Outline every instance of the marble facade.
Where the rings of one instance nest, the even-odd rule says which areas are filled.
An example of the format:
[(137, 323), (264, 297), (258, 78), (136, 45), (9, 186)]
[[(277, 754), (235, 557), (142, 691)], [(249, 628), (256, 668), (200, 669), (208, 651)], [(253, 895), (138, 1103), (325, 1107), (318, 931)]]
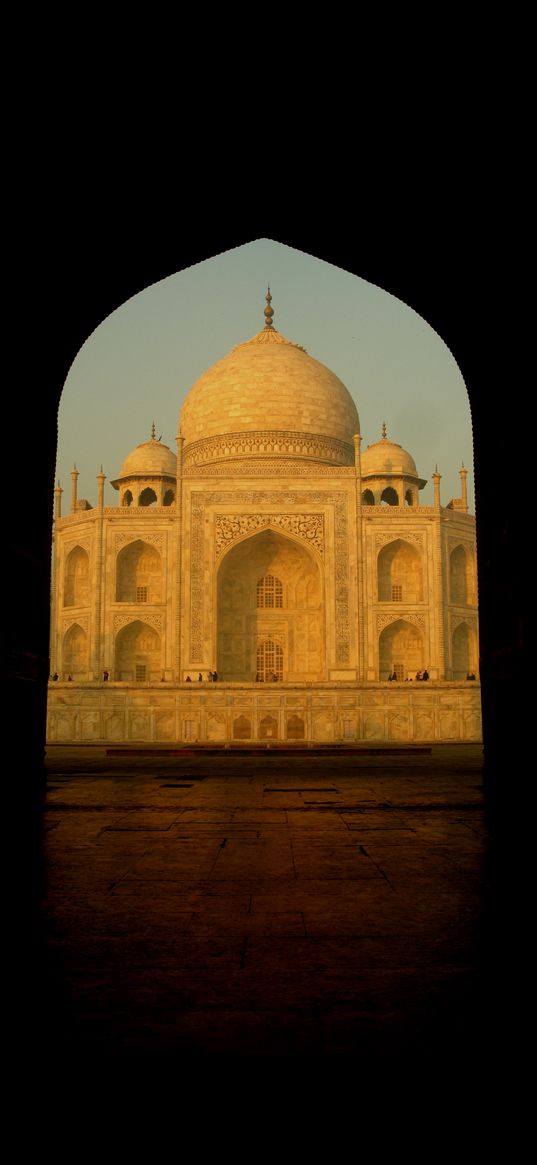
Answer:
[[(181, 409), (177, 457), (153, 435), (129, 454), (114, 485), (120, 494), (118, 507), (104, 506), (104, 474), (99, 474), (97, 506), (78, 499), (77, 473), (73, 470), (70, 514), (61, 516), (61, 488), (56, 489), (51, 636), (51, 674), (48, 730), (49, 740), (206, 741), (476, 740), (480, 738), (479, 685), (466, 678), (479, 675), (475, 519), (468, 513), (465, 470), (461, 469), (461, 497), (441, 505), (439, 473), (434, 474), (434, 505), (421, 507), (418, 494), (423, 485), (411, 456), (385, 434), (362, 453), (358, 415), (349, 393), (336, 376), (274, 330), (268, 298), (265, 329), (201, 376)], [(427, 669), (429, 683), (415, 683), (416, 672)], [(219, 682), (208, 684), (207, 675), (216, 670)]]

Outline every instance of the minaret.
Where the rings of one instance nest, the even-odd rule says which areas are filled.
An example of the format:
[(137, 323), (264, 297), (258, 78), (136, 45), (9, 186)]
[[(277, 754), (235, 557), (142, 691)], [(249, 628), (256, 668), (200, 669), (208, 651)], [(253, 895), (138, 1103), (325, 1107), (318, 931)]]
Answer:
[(77, 481), (79, 474), (75, 464), (73, 469), (71, 472), (72, 489), (71, 492), (71, 513), (76, 513), (77, 495)]
[[(358, 479), (361, 479), (361, 445), (362, 437), (360, 433), (353, 435), (353, 437), (355, 456), (355, 467)], [(360, 486), (360, 481), (358, 483)]]
[(54, 490), (54, 520), (61, 518), (61, 498), (63, 491), (60, 485), (60, 482), (58, 478), (57, 486)]
[(459, 473), (461, 481), (461, 488), (462, 512), (468, 513), (467, 484), (467, 471), (462, 463)]
[(104, 506), (104, 483), (107, 477), (104, 475), (102, 466), (101, 464), (100, 472), (97, 476), (98, 488), (98, 507), (101, 511)]
[(435, 471), (432, 475), (434, 486), (434, 505), (436, 509), (440, 509), (441, 502), (440, 501), (440, 484), (441, 476), (438, 471), (438, 467), (436, 464)]

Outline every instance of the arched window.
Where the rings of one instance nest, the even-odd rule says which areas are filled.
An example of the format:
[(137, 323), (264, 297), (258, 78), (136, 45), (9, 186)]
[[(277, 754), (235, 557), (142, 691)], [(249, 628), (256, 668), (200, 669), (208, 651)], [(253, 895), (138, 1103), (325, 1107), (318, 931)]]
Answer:
[(125, 507), (131, 507), (133, 500), (133, 496), (131, 491), (128, 488), (123, 495), (122, 504)]
[(125, 546), (118, 554), (116, 576), (116, 602), (154, 603), (161, 601), (162, 585), (162, 563), (160, 555), (156, 548), (139, 539)]
[(264, 682), (271, 682), (275, 677), (278, 681), (283, 679), (283, 651), (280, 645), (276, 643), (271, 639), (267, 639), (258, 645), (257, 650), (256, 668), (258, 679)]
[(175, 494), (173, 489), (169, 489), (164, 493), (163, 502), (163, 506), (168, 506), (172, 505), (175, 500)]
[(405, 680), (414, 678), (418, 670), (423, 670), (425, 665), (423, 639), (421, 631), (418, 627), (404, 620), (397, 620), (384, 628), (379, 638), (379, 679), (385, 682), (394, 671), (398, 680)]
[(399, 500), (398, 495), (394, 487), (388, 486), (383, 491), (381, 495), (380, 503), (392, 506), (399, 506)]
[(116, 638), (115, 651), (115, 674), (117, 679), (129, 682), (141, 682), (158, 679), (162, 675), (161, 642), (159, 633), (153, 628), (139, 620), (135, 620), (120, 630)]
[(283, 608), (283, 589), (281, 581), (276, 577), (272, 575), (268, 575), (257, 582), (257, 608)]
[(286, 731), (287, 739), (294, 740), (301, 740), (305, 738), (305, 724), (303, 718), (294, 713), (287, 721), (287, 727)]
[(278, 735), (278, 724), (277, 719), (273, 716), (265, 716), (260, 720), (259, 731), (259, 735), (260, 739), (267, 739), (271, 738), (276, 739)]
[(471, 551), (462, 545), (458, 545), (452, 552), (450, 558), (450, 591), (451, 601), (460, 604), (471, 605), (476, 603), (476, 592), (474, 566)]
[(89, 559), (85, 550), (78, 546), (70, 552), (66, 561), (64, 588), (64, 606), (83, 606), (89, 603)]
[(478, 666), (475, 631), (463, 622), (454, 631), (452, 637), (452, 672), (454, 680), (464, 680), (470, 674), (475, 676)]
[(369, 489), (365, 489), (362, 494), (362, 505), (373, 505), (375, 504), (374, 500), (374, 496), (373, 492)]
[(154, 490), (147, 486), (141, 493), (138, 500), (138, 505), (141, 507), (147, 507), (155, 505), (157, 501), (157, 496)]
[(87, 676), (88, 658), (88, 644), (86, 632), (77, 624), (73, 624), (65, 634), (63, 649), (63, 666), (64, 672), (70, 674), (73, 679), (83, 679)]
[(383, 547), (378, 556), (377, 566), (378, 586), (378, 597), (380, 602), (397, 602), (414, 603), (423, 601), (423, 574), (421, 554), (416, 547), (402, 539), (397, 539)]
[(233, 721), (233, 739), (251, 739), (252, 732), (251, 729), (251, 723), (250, 719), (243, 715), (241, 715)]

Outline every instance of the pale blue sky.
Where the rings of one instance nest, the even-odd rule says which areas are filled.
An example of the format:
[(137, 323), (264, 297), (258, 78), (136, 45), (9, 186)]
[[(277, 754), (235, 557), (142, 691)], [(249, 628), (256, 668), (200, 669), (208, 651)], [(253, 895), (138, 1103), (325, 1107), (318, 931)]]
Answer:
[(419, 474), (429, 482), (420, 495), (421, 504), (433, 504), (432, 473), (438, 463), (443, 506), (460, 493), (459, 469), (462, 461), (468, 470), (469, 508), (474, 513), (473, 466), (470, 410), (465, 385), (453, 355), (430, 325), (401, 301), (372, 284), (316, 258), (265, 238), (229, 251), (160, 281), (132, 298), (105, 319), (84, 344), (73, 363), (64, 387), (59, 414), (59, 437), (56, 475), (64, 489), (62, 513), (69, 512), (72, 463), (79, 469), (78, 496), (96, 504), (96, 476), (102, 464), (106, 476), (105, 505), (116, 505), (119, 495), (108, 483), (118, 475), (127, 453), (150, 436), (152, 420), (162, 441), (175, 452), (179, 412), (188, 390), (205, 370), (263, 327), (266, 285), (271, 285), (274, 326), (288, 339), (305, 347), (309, 354), (332, 369), (350, 391), (359, 412), (363, 449), (380, 438), (382, 421), (386, 421), (388, 436), (413, 454)]

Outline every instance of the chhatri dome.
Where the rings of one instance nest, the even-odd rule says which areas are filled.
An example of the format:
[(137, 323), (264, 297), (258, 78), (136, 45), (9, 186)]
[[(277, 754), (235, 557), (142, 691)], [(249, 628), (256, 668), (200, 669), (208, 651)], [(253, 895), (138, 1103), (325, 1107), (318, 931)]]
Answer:
[(402, 446), (388, 439), (385, 424), (383, 424), (381, 439), (368, 446), (361, 456), (361, 467), (363, 476), (393, 474), (417, 477), (417, 470), (414, 459)]
[(180, 434), (184, 437), (185, 465), (247, 457), (281, 456), (319, 461), (334, 465), (354, 465), (354, 435), (359, 433), (359, 417), (352, 397), (343, 383), (332, 371), (309, 355), (304, 348), (288, 340), (273, 327), (270, 287), (266, 297), (265, 327), (248, 341), (233, 348), (229, 354), (206, 371), (192, 387), (182, 407), (180, 418)]
[(129, 478), (160, 476), (175, 477), (177, 472), (177, 459), (175, 454), (159, 440), (155, 439), (155, 427), (153, 423), (151, 439), (136, 446), (134, 450), (130, 452), (124, 461), (118, 478), (111, 483), (117, 490), (123, 480)]

